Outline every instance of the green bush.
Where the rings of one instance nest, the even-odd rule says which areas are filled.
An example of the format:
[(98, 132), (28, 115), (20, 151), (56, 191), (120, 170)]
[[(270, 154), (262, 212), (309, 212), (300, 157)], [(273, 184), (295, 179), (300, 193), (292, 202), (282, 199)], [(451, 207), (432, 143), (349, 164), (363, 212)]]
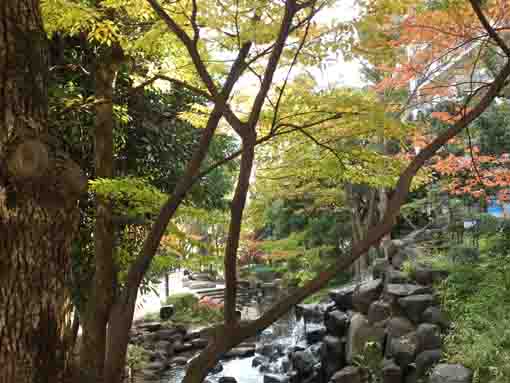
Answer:
[(191, 293), (180, 293), (173, 295), (169, 296), (166, 300), (166, 305), (173, 305), (176, 312), (186, 311), (191, 309), (198, 304), (198, 297)]
[(474, 263), (478, 261), (480, 257), (480, 253), (478, 249), (471, 247), (463, 245), (457, 245), (459, 246), (454, 246), (450, 248), (448, 252), (448, 256), (453, 262), (458, 263)]

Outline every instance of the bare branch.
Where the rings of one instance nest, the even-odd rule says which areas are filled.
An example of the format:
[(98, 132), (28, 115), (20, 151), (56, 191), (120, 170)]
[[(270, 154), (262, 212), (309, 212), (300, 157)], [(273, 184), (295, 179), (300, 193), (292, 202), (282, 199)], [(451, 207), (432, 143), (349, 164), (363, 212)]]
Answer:
[(510, 58), (510, 48), (498, 34), (490, 24), (483, 12), (481, 8), (480, 0), (470, 0), (471, 5), (480, 22), (490, 36), (503, 51), (506, 55), (506, 56)]
[(253, 103), (247, 125), (253, 130), (259, 118), (261, 110), (273, 80), (273, 77), (282, 53), (285, 46), (285, 42), (290, 32), (293, 17), (297, 11), (293, 0), (287, 0), (286, 3), (284, 15), (281, 23), (280, 30), (273, 49), (269, 58), (260, 88)]
[(300, 42), (300, 43), (292, 60), (290, 66), (288, 70), (281, 89), (275, 106), (274, 107), (273, 118), (272, 122), (271, 129), (275, 129), (278, 113), (279, 107), (285, 91), (286, 86), (289, 80), (291, 72), (297, 61), (299, 55), (305, 43), (308, 36), (309, 31), (311, 24), (311, 19), (313, 16), (313, 11), (308, 19), (303, 37)]

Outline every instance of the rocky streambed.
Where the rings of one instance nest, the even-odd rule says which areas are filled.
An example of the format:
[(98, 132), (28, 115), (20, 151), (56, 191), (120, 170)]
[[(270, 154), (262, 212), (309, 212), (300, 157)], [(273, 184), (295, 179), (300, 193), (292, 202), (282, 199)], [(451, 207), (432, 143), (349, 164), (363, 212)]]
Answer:
[[(255, 339), (241, 345), (224, 357), (207, 379), (212, 383), (348, 383), (472, 383), (472, 372), (463, 366), (442, 363), (442, 337), (448, 330), (450, 323), (440, 308), (438, 298), (432, 287), (433, 282), (445, 278), (445, 273), (419, 266), (413, 279), (389, 265), (383, 264), (374, 268), (373, 278), (358, 284), (352, 284), (330, 292), (328, 299), (319, 304), (297, 306), (293, 312), (263, 332)], [(160, 324), (143, 324), (133, 331), (132, 343), (145, 345), (151, 352), (151, 362), (142, 371), (144, 379), (168, 383), (178, 383), (182, 380), (187, 362), (208, 343), (207, 331), (188, 332), (179, 327), (165, 328)]]

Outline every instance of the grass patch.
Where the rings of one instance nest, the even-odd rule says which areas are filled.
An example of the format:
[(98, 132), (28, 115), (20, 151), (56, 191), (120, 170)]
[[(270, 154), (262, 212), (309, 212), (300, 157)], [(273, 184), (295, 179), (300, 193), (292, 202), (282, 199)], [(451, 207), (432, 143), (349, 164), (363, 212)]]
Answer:
[(510, 257), (498, 255), (489, 251), (482, 255), (479, 262), (467, 264), (456, 264), (454, 268), (450, 269), (451, 274), (439, 287), (443, 306), (453, 322), (453, 328), (445, 339), (445, 350), (446, 358), (449, 362), (462, 364), (474, 370), (474, 383), (508, 383), (510, 375)]

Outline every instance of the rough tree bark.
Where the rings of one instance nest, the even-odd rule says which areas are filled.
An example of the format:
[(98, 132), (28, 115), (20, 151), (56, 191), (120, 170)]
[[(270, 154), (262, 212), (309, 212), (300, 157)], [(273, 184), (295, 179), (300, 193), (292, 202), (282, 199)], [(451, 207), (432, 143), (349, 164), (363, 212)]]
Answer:
[(62, 382), (66, 379), (71, 357), (68, 325), (71, 319), (68, 278), (70, 274), (70, 257), (71, 243), (78, 224), (77, 198), (86, 190), (86, 181), (77, 165), (60, 150), (58, 140), (49, 136), (47, 120), (47, 43), (37, 0), (2, 0), (0, 6), (0, 301), (0, 382), (13, 383), (39, 383)]
[[(103, 382), (104, 368), (106, 356), (107, 328), (110, 312), (114, 299), (114, 286), (116, 275), (114, 260), (114, 231), (111, 204), (104, 198), (96, 195), (96, 207), (94, 237), (94, 255), (95, 265), (94, 276), (87, 296), (87, 300), (81, 321), (83, 329), (83, 333), (80, 354), (80, 373), (84, 382)], [(95, 107), (95, 140), (94, 144), (95, 176), (99, 178), (114, 178), (113, 141), (114, 117), (113, 110), (114, 83), (123, 55), (119, 47), (115, 46), (96, 59), (95, 78), (95, 98), (100, 101)]]

